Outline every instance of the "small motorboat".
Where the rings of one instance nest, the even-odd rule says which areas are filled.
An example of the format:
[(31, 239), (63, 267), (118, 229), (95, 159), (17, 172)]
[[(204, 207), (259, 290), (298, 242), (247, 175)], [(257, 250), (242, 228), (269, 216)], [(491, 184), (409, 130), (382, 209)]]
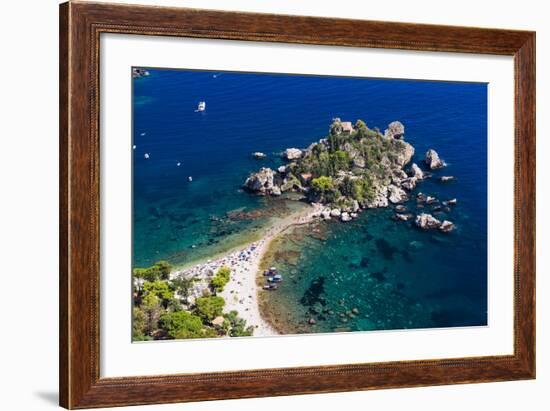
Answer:
[(181, 166), (181, 162), (177, 162), (176, 166), (179, 167)]
[(192, 182), (193, 180), (192, 176), (189, 176), (188, 179), (189, 182)]
[(277, 290), (278, 286), (277, 284), (267, 284), (263, 286), (263, 289), (268, 290)]
[(204, 101), (200, 101), (195, 112), (201, 112), (205, 111), (206, 107), (206, 102)]
[(282, 275), (278, 274), (271, 277), (268, 277), (267, 280), (270, 283), (275, 283), (282, 282), (283, 280)]
[(150, 157), (149, 153), (145, 153), (144, 156), (145, 159), (149, 159)]

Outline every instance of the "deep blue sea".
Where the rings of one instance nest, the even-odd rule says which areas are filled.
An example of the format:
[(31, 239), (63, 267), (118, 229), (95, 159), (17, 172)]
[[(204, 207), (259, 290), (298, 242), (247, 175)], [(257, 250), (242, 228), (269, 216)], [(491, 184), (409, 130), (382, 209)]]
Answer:
[[(332, 118), (353, 121), (363, 119), (369, 127), (384, 130), (390, 121), (399, 120), (405, 125), (405, 138), (417, 150), (413, 161), (420, 163), (428, 148), (434, 148), (449, 165), (418, 186), (417, 190), (441, 199), (458, 198), (458, 204), (449, 214), (437, 216), (455, 222), (456, 230), (447, 234), (418, 231), (409, 224), (391, 220), (391, 209), (369, 210), (351, 224), (324, 223), (313, 237), (306, 229), (296, 230), (280, 241), (280, 248), (289, 252), (294, 258), (272, 257), (288, 278), (278, 290), (268, 295), (272, 319), (292, 324), (294, 332), (312, 332), (486, 325), (487, 321), (487, 84), (472, 83), (216, 72), (149, 69), (150, 76), (133, 80), (133, 136), (134, 152), (133, 175), (133, 266), (145, 266), (165, 258), (177, 265), (185, 265), (227, 250), (258, 235), (271, 216), (285, 213), (284, 203), (243, 193), (240, 188), (248, 174), (264, 166), (275, 167), (281, 162), (277, 154), (288, 147), (305, 147), (325, 136)], [(436, 180), (440, 175), (454, 175), (457, 181), (443, 184)], [(250, 154), (256, 151), (268, 153), (266, 160), (255, 160)], [(206, 101), (205, 112), (194, 112), (199, 101)], [(306, 319), (315, 316), (316, 326), (304, 326)], [(415, 212), (415, 202), (407, 205)]]

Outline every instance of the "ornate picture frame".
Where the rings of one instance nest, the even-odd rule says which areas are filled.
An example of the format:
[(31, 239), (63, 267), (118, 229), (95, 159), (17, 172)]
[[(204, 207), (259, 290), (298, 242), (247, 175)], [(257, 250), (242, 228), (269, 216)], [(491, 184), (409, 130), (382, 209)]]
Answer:
[[(535, 378), (535, 32), (291, 16), (212, 11), (178, 8), (69, 2), (60, 7), (60, 405), (70, 409), (316, 393), (529, 379)], [(515, 90), (514, 208), (514, 354), (509, 355), (319, 366), (132, 377), (100, 378), (100, 213), (99, 62), (102, 33), (288, 43), (441, 52), (453, 52), (512, 56), (514, 60)]]

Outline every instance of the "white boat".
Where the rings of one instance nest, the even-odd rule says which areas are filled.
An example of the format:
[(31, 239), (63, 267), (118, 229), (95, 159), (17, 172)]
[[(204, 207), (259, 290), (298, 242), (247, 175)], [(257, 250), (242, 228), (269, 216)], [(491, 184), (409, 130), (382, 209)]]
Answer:
[(206, 102), (204, 101), (200, 101), (196, 110), (194, 111), (197, 112), (201, 112), (205, 111), (206, 107)]
[(192, 182), (193, 180), (192, 176), (189, 176), (188, 179), (189, 182)]
[(150, 157), (149, 153), (145, 153), (144, 156), (145, 159), (149, 159)]

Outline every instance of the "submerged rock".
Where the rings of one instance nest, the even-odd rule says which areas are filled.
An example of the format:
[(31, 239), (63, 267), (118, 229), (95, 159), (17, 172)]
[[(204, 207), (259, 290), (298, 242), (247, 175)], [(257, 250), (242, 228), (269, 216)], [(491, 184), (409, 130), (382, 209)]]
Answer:
[(403, 213), (407, 211), (407, 208), (403, 205), (398, 205), (395, 207), (395, 211), (398, 213)]
[(432, 170), (441, 168), (445, 166), (445, 164), (440, 158), (438, 154), (435, 150), (431, 149), (426, 152), (424, 161), (428, 167)]
[(409, 220), (414, 216), (410, 213), (396, 213), (395, 216), (395, 218), (402, 221), (407, 221)]

